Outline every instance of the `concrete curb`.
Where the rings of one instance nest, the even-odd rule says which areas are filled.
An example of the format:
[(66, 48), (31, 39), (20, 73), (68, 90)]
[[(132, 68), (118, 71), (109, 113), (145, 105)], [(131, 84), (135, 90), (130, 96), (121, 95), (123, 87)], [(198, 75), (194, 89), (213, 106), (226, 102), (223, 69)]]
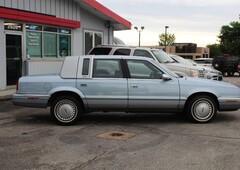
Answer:
[(11, 96), (13, 95), (3, 95), (5, 96), (0, 96), (0, 101), (11, 100)]
[(11, 100), (12, 96), (16, 91), (15, 89), (10, 89), (6, 90), (0, 91), (0, 101), (9, 100)]

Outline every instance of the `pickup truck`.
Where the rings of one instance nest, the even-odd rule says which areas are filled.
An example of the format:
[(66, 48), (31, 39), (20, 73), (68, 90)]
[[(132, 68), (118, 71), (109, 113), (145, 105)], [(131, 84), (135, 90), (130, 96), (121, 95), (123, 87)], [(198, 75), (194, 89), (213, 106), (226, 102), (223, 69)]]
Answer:
[(18, 82), (17, 91), (12, 97), (13, 104), (22, 106), (43, 108), (51, 106), (50, 112), (53, 118), (57, 123), (64, 125), (74, 124), (78, 121), (82, 114), (95, 111), (100, 111), (145, 112), (183, 112), (188, 115), (189, 119), (194, 122), (203, 123), (211, 121), (215, 116), (218, 111), (232, 111), (240, 109), (240, 89), (234, 85), (224, 82), (187, 77), (180, 77), (168, 69), (164, 66), (149, 58), (143, 57), (102, 55), (104, 56), (78, 56), (66, 57), (63, 63), (62, 68), (59, 74), (47, 75), (38, 75), (21, 77)]
[(226, 55), (228, 56), (215, 56), (213, 59), (213, 60), (212, 64), (214, 68), (222, 72), (223, 75), (226, 75), (226, 72), (228, 76), (232, 76), (237, 72), (240, 76), (240, 57), (238, 56), (232, 56)]

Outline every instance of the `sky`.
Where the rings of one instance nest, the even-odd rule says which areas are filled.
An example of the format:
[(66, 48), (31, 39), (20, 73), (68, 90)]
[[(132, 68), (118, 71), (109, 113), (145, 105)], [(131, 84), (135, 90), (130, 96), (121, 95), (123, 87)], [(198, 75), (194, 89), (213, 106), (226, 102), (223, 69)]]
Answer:
[(204, 47), (209, 44), (218, 43), (218, 36), (223, 25), (229, 25), (233, 21), (239, 21), (240, 15), (240, 0), (127, 0), (97, 0), (98, 2), (132, 23), (132, 29), (125, 31), (115, 31), (114, 35), (124, 41), (128, 45), (138, 45), (138, 33), (134, 28), (135, 26), (139, 27), (144, 26), (145, 28), (141, 33), (141, 45), (150, 46), (158, 45), (159, 35), (165, 32), (165, 26), (169, 26), (166, 33), (174, 34), (176, 38), (176, 43), (196, 43), (198, 47)]

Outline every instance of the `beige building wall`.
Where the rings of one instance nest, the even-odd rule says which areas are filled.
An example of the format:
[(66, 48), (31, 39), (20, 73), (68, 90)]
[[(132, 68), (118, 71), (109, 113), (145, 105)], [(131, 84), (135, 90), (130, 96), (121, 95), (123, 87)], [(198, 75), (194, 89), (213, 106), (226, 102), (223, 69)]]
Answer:
[[(176, 53), (176, 47), (174, 46), (167, 46), (166, 48), (166, 52), (169, 53), (181, 56), (181, 57), (189, 59), (193, 59), (193, 60), (197, 58), (209, 58), (210, 54), (210, 49), (206, 47), (197, 47), (196, 52), (197, 53)], [(164, 46), (147, 46), (147, 47), (160, 49), (164, 49), (166, 47)]]

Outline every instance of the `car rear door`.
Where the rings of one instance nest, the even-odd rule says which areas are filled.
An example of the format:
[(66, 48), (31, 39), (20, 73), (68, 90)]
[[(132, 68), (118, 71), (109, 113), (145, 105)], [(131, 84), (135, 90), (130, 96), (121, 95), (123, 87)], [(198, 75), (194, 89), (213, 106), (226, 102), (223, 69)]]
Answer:
[[(121, 59), (101, 59), (97, 58), (93, 60), (92, 77), (84, 79), (79, 79), (77, 82), (77, 86), (80, 90), (85, 96), (90, 110), (115, 110), (113, 109), (120, 110), (127, 110), (127, 97), (128, 99), (127, 90), (127, 79), (123, 77), (123, 72), (121, 64)], [(83, 73), (85, 69), (83, 66)]]

